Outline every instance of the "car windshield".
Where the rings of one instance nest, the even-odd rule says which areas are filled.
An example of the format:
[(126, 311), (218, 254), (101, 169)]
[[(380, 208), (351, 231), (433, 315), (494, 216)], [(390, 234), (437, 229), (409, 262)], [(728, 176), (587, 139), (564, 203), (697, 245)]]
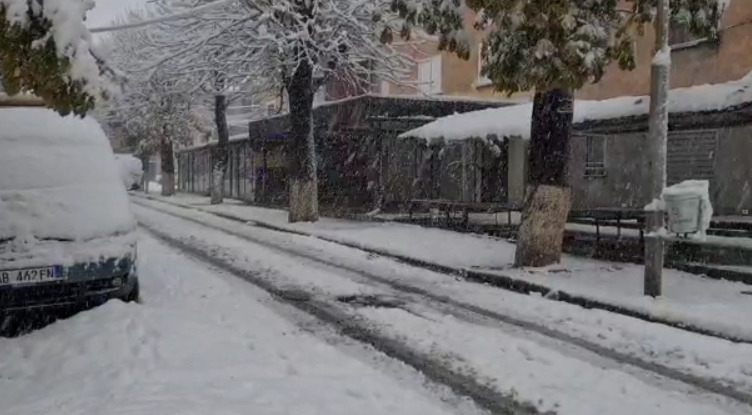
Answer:
[(109, 143), (101, 128), (94, 120), (60, 116), (51, 110), (40, 108), (9, 108), (0, 110), (0, 144), (4, 149), (0, 154), (0, 239), (27, 238), (84, 240), (133, 230), (134, 224), (127, 208), (127, 196), (116, 166)]

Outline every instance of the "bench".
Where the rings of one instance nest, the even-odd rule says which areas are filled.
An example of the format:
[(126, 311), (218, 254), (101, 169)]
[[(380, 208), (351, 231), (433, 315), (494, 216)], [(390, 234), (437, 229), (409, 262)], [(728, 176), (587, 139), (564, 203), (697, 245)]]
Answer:
[(462, 225), (467, 229), (469, 226), (469, 213), (507, 213), (508, 221), (508, 225), (512, 226), (512, 213), (520, 209), (515, 206), (501, 203), (473, 202), (468, 202), (437, 199), (413, 199), (408, 202), (408, 213), (411, 220), (413, 219), (413, 214), (418, 210), (427, 210), (436, 209), (444, 212), (448, 223), (452, 221), (452, 213), (457, 212), (461, 214), (462, 220)]
[[(568, 223), (574, 223), (591, 225), (595, 225), (596, 229), (596, 238), (600, 241), (600, 226), (616, 226), (617, 230), (617, 238), (621, 239), (622, 229), (638, 229), (640, 233), (640, 241), (644, 240), (645, 210), (630, 208), (593, 208), (595, 209), (574, 210), (570, 212), (568, 219)], [(634, 221), (637, 223), (626, 223), (623, 221)]]

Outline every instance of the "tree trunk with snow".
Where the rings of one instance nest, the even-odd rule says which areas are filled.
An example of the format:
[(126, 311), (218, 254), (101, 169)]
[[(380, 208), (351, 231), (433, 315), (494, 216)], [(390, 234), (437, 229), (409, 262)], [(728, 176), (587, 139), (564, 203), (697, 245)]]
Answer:
[(541, 267), (559, 262), (561, 257), (563, 239), (566, 221), (571, 205), (571, 190), (568, 183), (568, 161), (573, 118), (573, 101), (572, 92), (567, 89), (554, 89), (535, 93), (531, 130), (531, 140), (528, 158), (529, 162), (528, 184), (526, 193), (521, 225), (519, 229), (515, 258), (515, 266)]
[(228, 165), (229, 154), (229, 132), (226, 114), (227, 104), (225, 95), (217, 94), (215, 97), (215, 122), (218, 134), (218, 142), (214, 154), (214, 163), (212, 171), (212, 184), (210, 200), (210, 204), (221, 204), (223, 200), (224, 183)]
[(290, 110), (291, 129), (290, 146), (288, 152), (289, 222), (317, 221), (319, 216), (318, 205), (317, 169), (315, 155), (315, 144), (313, 134), (313, 114), (312, 110), (314, 93), (313, 84), (313, 71), (309, 62), (303, 58), (293, 74), (288, 90)]
[(149, 164), (150, 155), (144, 152), (138, 155), (138, 157), (141, 161), (143, 170), (140, 185), (141, 185), (141, 189), (144, 193), (148, 193), (148, 186), (150, 171), (150, 162)]
[(171, 140), (167, 139), (166, 137), (162, 137), (160, 144), (161, 174), (161, 188), (162, 186), (161, 194), (164, 196), (171, 196), (175, 194), (175, 168), (173, 144)]
[[(668, 98), (671, 57), (671, 50), (669, 46), (669, 25), (670, 7), (669, 0), (659, 0), (655, 24), (656, 40), (656, 54), (652, 63), (651, 72), (651, 95), (649, 121), (648, 171), (651, 176), (647, 187), (649, 192), (646, 202), (652, 205), (654, 200), (662, 199), (662, 194), (667, 181), (666, 168), (668, 125), (669, 118), (668, 105)], [(665, 245), (659, 231), (664, 227), (664, 211), (656, 203), (656, 207), (646, 212), (646, 222), (644, 284), (644, 295), (655, 297), (662, 295), (662, 274), (664, 262)]]

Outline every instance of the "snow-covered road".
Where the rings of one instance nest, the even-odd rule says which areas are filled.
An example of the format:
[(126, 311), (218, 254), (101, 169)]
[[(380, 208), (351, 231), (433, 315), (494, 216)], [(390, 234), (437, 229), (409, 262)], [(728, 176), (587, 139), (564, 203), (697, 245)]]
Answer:
[[(589, 310), (458, 281), (443, 275), (421, 270), (310, 238), (249, 227), (208, 215), (176, 208), (182, 214), (211, 224), (214, 229), (150, 209), (134, 206), (142, 223), (244, 269), (263, 273), (276, 284), (302, 288), (318, 295), (336, 295), (364, 293), (382, 293), (383, 287), (359, 280), (350, 273), (312, 262), (291, 252), (303, 252), (338, 261), (351, 267), (376, 269), (387, 278), (400, 278), (503, 313), (529, 318), (637, 357), (671, 366), (684, 371), (741, 385), (748, 384), (750, 374), (744, 361), (750, 352), (749, 345), (739, 345), (603, 312)], [(357, 318), (378, 327), (392, 337), (405, 341), (420, 352), (429, 354), (458, 371), (472, 374), (503, 393), (512, 393), (522, 401), (531, 402), (540, 410), (553, 410), (561, 414), (583, 415), (608, 413), (621, 414), (681, 413), (685, 414), (748, 413), (749, 407), (736, 405), (717, 397), (616, 364), (605, 364), (596, 357), (566, 349), (527, 335), (480, 324), (469, 324), (432, 309), (423, 309), (419, 306), (393, 309), (356, 308)], [(242, 238), (238, 234), (245, 234), (271, 243), (278, 247), (271, 249)]]
[[(126, 304), (114, 301), (18, 339), (0, 339), (0, 414), (118, 414), (133, 415), (192, 414), (480, 414), (475, 405), (428, 380), (411, 367), (334, 332), (314, 318), (278, 301), (248, 282), (193, 259), (142, 233), (139, 243), (143, 304)], [(617, 361), (512, 324), (456, 313), (412, 292), (397, 293), (398, 306), (364, 307), (339, 302), (336, 297), (360, 294), (396, 295), (394, 288), (367, 277), (368, 273), (409, 285), (498, 313), (545, 326), (618, 352), (748, 391), (752, 382), (752, 348), (651, 323), (473, 284), (312, 238), (256, 228), (182, 208), (170, 208), (171, 214), (133, 205), (141, 223), (236, 269), (245, 270), (275, 286), (302, 290), (344, 311), (354, 322), (407, 347), (458, 374), (476, 379), (501, 396), (511, 396), (542, 411), (566, 415), (645, 415), (673, 413), (688, 415), (747, 414), (749, 406)], [(211, 226), (207, 226), (174, 216), (176, 212)]]
[(18, 415), (122, 414), (127, 415), (364, 414), (422, 414), (477, 413), (469, 404), (459, 402), (439, 389), (426, 387), (420, 374), (404, 367), (396, 367), (386, 358), (360, 345), (338, 341), (335, 335), (312, 334), (306, 327), (305, 319), (275, 302), (265, 293), (247, 283), (187, 258), (145, 234), (140, 241), (143, 304), (127, 304), (115, 301), (20, 338), (0, 340), (0, 413)]

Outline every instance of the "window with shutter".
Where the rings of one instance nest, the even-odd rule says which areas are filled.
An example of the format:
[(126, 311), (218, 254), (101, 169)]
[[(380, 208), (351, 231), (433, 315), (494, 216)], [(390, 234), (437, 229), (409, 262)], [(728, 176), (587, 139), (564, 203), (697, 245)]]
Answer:
[(431, 83), (430, 94), (442, 94), (442, 55), (437, 55), (432, 58), (431, 63)]
[(669, 44), (672, 49), (682, 49), (697, 46), (708, 41), (708, 38), (695, 36), (690, 32), (689, 27), (677, 25), (672, 25), (669, 31)]
[(669, 132), (667, 144), (667, 181), (669, 185), (675, 184), (685, 180), (708, 180), (712, 182), (714, 175), (715, 157), (718, 135), (718, 130), (694, 130), (690, 131), (673, 131)]
[(482, 53), (483, 49), (483, 43), (478, 44), (478, 52), (477, 73), (477, 77), (475, 83), (475, 87), (481, 87), (490, 85), (492, 83), (491, 79), (486, 76), (482, 75), (483, 59)]
[(596, 135), (586, 135), (586, 146), (585, 177), (602, 177), (606, 175), (606, 167), (605, 163), (606, 157), (606, 136)]
[(390, 83), (387, 81), (381, 81), (380, 86), (380, 95), (384, 96), (388, 96), (390, 93)]
[(266, 103), (267, 111), (267, 116), (269, 116), (276, 115), (278, 111), (277, 112), (277, 107), (275, 102), (274, 101), (270, 101)]
[(421, 93), (428, 95), (436, 95), (442, 93), (442, 55), (437, 55), (429, 59), (418, 63), (418, 88)]
[(431, 61), (418, 62), (418, 85), (419, 91), (425, 94), (430, 94), (431, 82)]

